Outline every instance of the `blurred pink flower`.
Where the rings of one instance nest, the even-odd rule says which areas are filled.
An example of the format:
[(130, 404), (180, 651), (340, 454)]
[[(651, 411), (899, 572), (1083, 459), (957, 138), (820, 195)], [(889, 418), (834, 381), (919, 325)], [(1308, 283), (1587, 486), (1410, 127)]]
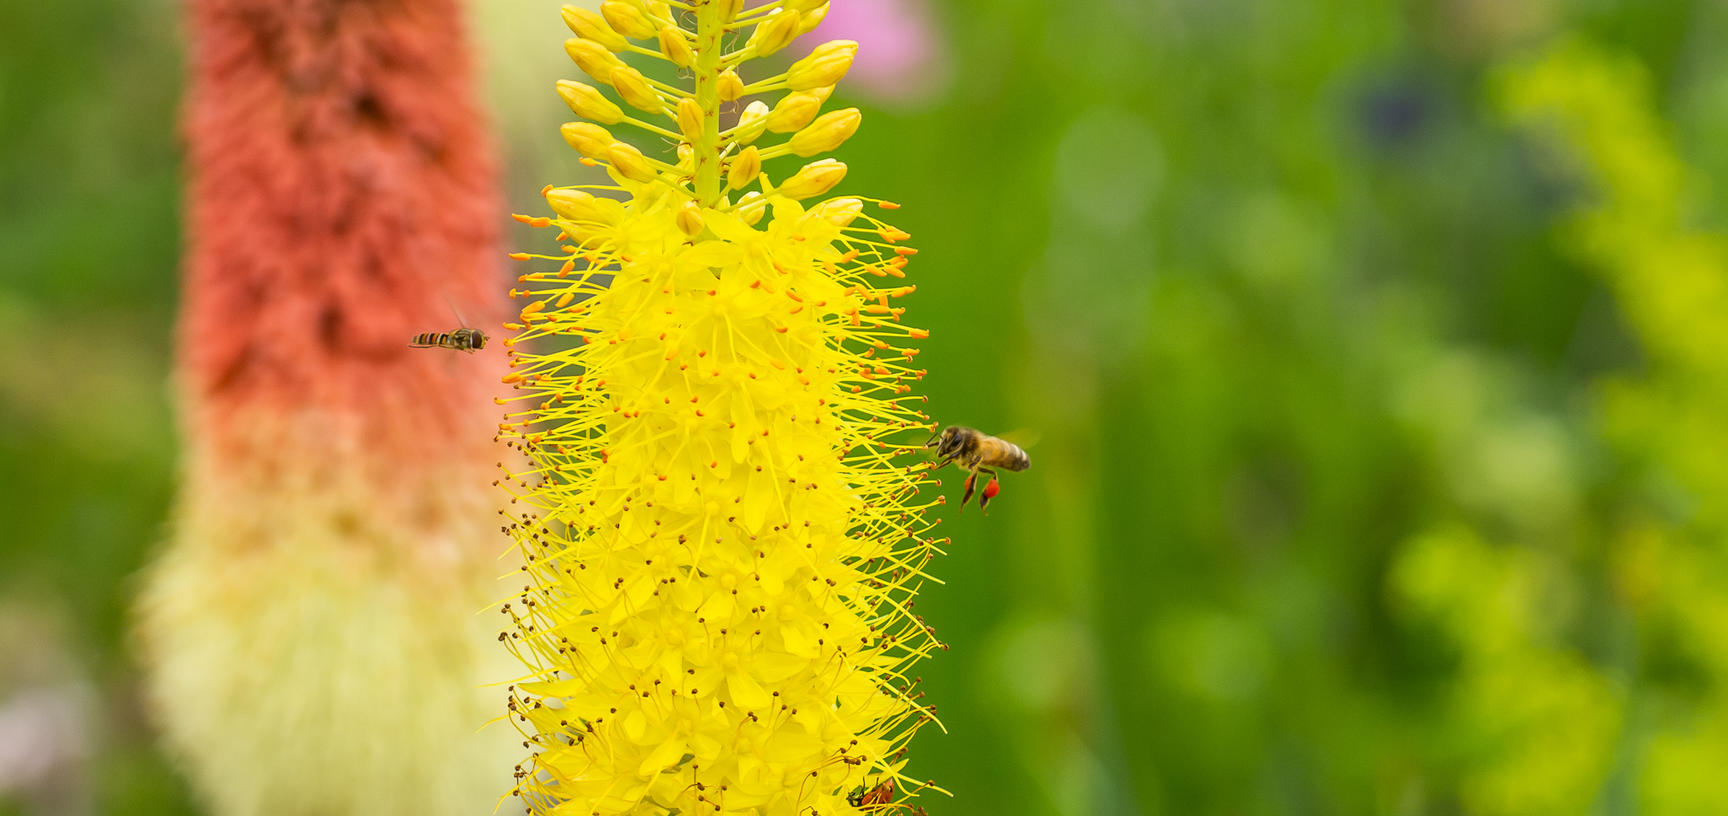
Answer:
[(945, 84), (947, 68), (927, 0), (848, 0), (829, 5), (826, 16), (809, 42), (812, 46), (826, 40), (845, 39), (857, 41), (861, 46), (847, 80), (849, 87), (878, 102), (909, 103), (929, 98), (939, 92)]

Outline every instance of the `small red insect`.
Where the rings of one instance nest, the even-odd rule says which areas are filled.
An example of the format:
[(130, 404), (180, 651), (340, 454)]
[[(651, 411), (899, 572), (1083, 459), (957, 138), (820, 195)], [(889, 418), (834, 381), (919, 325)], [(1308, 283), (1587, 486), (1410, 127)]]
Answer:
[(867, 791), (860, 787), (855, 792), (848, 796), (848, 802), (855, 808), (875, 810), (884, 805), (890, 804), (893, 796), (894, 788), (894, 780), (890, 778), (883, 781)]

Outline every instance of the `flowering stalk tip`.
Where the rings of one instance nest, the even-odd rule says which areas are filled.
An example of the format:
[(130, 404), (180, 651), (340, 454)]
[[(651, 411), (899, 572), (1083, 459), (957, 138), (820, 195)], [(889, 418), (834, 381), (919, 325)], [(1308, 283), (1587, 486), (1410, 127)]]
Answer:
[[(563, 125), (563, 137), (589, 162), (606, 168), (613, 183), (545, 189), (560, 251), (525, 256), (537, 266), (511, 294), (527, 301), (509, 339), (513, 396), (499, 435), (529, 462), (501, 482), (513, 494), (505, 525), (526, 556), (524, 589), (503, 608), (511, 624), (501, 638), (529, 669), (511, 689), (509, 714), (533, 753), (518, 769), (515, 793), (535, 813), (749, 812), (786, 815), (910, 811), (906, 800), (928, 785), (904, 776), (906, 742), (935, 712), (919, 702), (909, 665), (943, 646), (911, 607), (939, 544), (917, 495), (930, 470), (915, 454), (931, 423), (919, 410), (912, 340), (928, 334), (902, 324), (907, 234), (867, 213), (865, 197), (822, 198), (844, 179), (847, 165), (828, 157), (776, 172), (765, 163), (789, 155), (816, 157), (849, 139), (862, 119), (856, 108), (818, 115), (857, 46), (830, 42), (785, 72), (748, 80), (753, 59), (780, 51), (822, 18), (826, 2), (781, 0), (746, 9), (736, 0), (617, 0), (594, 12), (566, 6), (569, 56), (596, 84), (562, 81), (557, 91), (584, 121)], [(665, 60), (688, 77), (687, 87), (650, 80), (619, 57)], [(659, 159), (618, 137), (624, 125), (677, 147)], [(755, 98), (728, 124), (733, 99), (783, 91), (776, 105)], [(603, 85), (643, 117), (613, 103)]]

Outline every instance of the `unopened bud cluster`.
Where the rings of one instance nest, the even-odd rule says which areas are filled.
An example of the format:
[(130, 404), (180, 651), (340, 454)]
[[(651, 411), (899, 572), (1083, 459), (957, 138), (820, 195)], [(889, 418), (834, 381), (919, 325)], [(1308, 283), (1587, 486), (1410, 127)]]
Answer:
[[(514, 255), (530, 265), (511, 294), (525, 303), (508, 339), (514, 396), (499, 435), (529, 462), (499, 481), (513, 495), (502, 525), (525, 553), (523, 590), (502, 608), (510, 624), (499, 638), (527, 664), (527, 678), (511, 686), (509, 713), (528, 749), (513, 792), (535, 814), (751, 813), (769, 815), (889, 813), (929, 786), (905, 775), (905, 744), (935, 710), (922, 702), (909, 666), (942, 645), (912, 607), (939, 544), (918, 497), (930, 467), (916, 452), (931, 426), (914, 392), (918, 331), (901, 323), (908, 235), (865, 212), (895, 205), (863, 197), (822, 198), (845, 179), (846, 164), (824, 157), (859, 129), (857, 109), (821, 110), (857, 52), (855, 42), (828, 42), (782, 72), (753, 76), (753, 59), (782, 51), (826, 15), (826, 2), (779, 0), (745, 10), (740, 0), (611, 0), (592, 10), (566, 6), (567, 54), (593, 82), (560, 81), (557, 92), (581, 120), (563, 125), (563, 136), (588, 164), (606, 167), (613, 183), (545, 188), (551, 216), (519, 219), (558, 231), (558, 252)], [(689, 88), (653, 80), (625, 60), (665, 60)], [(772, 177), (768, 164), (788, 155), (810, 160)], [(642, 132), (647, 152), (617, 136), (620, 125)]]

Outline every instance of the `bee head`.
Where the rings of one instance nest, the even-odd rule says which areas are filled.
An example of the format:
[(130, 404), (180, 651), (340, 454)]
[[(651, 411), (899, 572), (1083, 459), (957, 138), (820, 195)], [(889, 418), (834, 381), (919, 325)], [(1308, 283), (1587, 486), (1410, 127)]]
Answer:
[(946, 446), (947, 442), (957, 430), (957, 426), (948, 426), (942, 430), (933, 434), (922, 447), (935, 447), (940, 449)]

